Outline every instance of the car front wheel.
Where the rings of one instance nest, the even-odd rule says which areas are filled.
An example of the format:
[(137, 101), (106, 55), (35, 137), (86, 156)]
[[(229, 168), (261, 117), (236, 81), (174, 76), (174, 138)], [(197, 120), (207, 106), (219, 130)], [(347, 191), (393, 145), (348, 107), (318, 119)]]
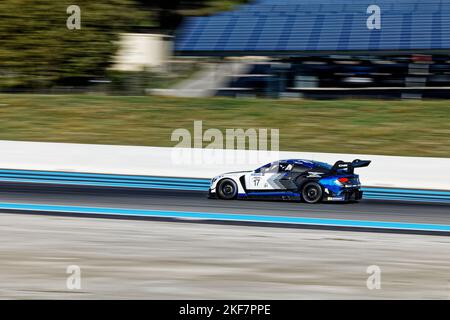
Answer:
[(311, 182), (306, 184), (303, 188), (302, 193), (302, 197), (305, 202), (310, 203), (317, 203), (321, 201), (322, 199), (323, 193), (322, 188), (319, 183), (313, 182)]
[(231, 200), (236, 198), (237, 196), (238, 190), (237, 186), (235, 182), (229, 179), (225, 179), (219, 183), (217, 190), (217, 193), (220, 199), (227, 200)]

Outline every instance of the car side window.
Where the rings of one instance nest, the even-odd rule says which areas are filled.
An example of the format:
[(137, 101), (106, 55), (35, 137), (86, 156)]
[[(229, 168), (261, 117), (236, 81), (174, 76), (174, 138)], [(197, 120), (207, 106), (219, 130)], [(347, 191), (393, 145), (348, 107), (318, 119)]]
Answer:
[(273, 164), (272, 162), (272, 166), (271, 164), (269, 171), (268, 169), (267, 172), (276, 173), (278, 172), (279, 168), (279, 163), (275, 162)]
[(277, 173), (279, 170), (279, 164), (278, 162), (274, 162), (265, 165), (259, 168), (254, 171), (256, 173), (266, 174), (267, 173)]
[(284, 163), (280, 163), (278, 172), (280, 173), (291, 172), (293, 168), (293, 165), (292, 164)]
[(303, 173), (309, 170), (309, 168), (305, 166), (301, 165), (294, 165), (293, 170), (292, 168), (292, 172), (299, 173)]

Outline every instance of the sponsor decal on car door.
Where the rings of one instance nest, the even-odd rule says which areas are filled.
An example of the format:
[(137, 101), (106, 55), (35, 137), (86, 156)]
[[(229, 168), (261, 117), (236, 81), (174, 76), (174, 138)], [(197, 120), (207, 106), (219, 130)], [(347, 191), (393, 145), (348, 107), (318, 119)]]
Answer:
[(280, 183), (280, 179), (285, 175), (278, 173), (278, 165), (275, 165), (269, 168), (261, 170), (261, 172), (254, 172), (247, 174), (246, 179), (247, 190), (285, 190), (286, 188)]

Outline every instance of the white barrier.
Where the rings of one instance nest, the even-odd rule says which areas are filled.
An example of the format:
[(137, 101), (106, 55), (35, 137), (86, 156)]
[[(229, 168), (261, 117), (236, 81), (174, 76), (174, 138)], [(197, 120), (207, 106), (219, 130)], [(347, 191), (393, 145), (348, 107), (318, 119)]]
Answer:
[[(183, 152), (190, 152), (192, 162), (180, 157), (180, 149), (148, 147), (53, 143), (5, 141), (0, 141), (0, 147), (2, 151), (0, 161), (0, 168), (11, 169), (100, 173), (201, 178), (210, 178), (218, 174), (231, 171), (250, 170), (269, 162), (281, 159), (307, 159), (333, 163), (338, 160), (368, 159), (373, 161), (369, 167), (358, 169), (364, 186), (404, 188), (433, 189), (450, 190), (450, 158), (440, 158), (399, 157), (372, 155), (359, 155), (299, 152), (268, 152), (249, 151), (190, 149)], [(221, 159), (235, 159), (228, 162), (219, 161), (207, 162), (202, 160), (211, 158), (211, 151)]]

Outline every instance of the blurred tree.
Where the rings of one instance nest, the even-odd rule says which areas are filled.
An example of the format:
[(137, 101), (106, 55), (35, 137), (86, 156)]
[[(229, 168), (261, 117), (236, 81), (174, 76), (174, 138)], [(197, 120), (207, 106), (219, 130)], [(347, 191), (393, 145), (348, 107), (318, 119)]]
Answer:
[[(86, 80), (103, 75), (107, 67), (111, 64), (116, 48), (119, 33), (128, 31), (130, 27), (143, 26), (150, 26), (151, 20), (148, 11), (140, 10), (134, 0), (18, 0), (0, 0), (0, 88), (35, 87), (47, 87), (53, 84), (73, 82), (78, 84)], [(81, 10), (81, 30), (68, 30), (66, 22), (70, 15), (66, 11), (70, 5), (78, 5)]]

